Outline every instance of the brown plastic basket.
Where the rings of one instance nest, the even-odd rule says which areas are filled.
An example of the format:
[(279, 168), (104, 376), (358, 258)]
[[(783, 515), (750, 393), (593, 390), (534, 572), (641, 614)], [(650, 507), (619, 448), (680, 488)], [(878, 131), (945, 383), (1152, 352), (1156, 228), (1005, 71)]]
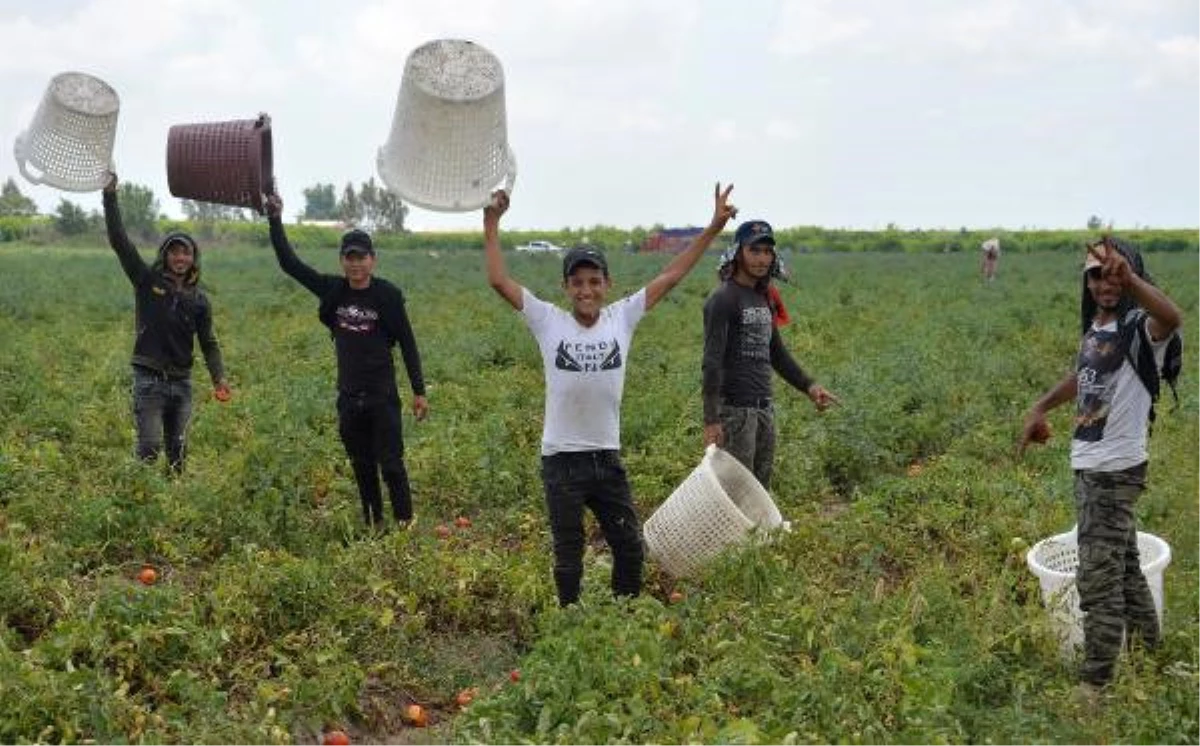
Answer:
[(273, 189), (273, 162), (270, 117), (261, 113), (257, 119), (175, 125), (170, 128), (167, 146), (167, 169), (169, 192), (177, 197), (232, 206), (252, 208), (260, 214), (264, 213), (264, 196)]

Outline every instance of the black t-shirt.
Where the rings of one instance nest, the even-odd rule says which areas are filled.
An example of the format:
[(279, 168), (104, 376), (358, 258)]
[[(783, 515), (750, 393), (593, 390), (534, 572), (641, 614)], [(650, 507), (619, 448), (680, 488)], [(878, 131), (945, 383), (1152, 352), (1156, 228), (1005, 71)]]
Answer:
[(385, 330), (383, 320), (386, 305), (379, 283), (373, 282), (365, 289), (347, 288), (341, 292), (340, 297), (333, 305), (330, 329), (334, 340), (338, 367), (338, 387), (340, 391), (350, 393), (395, 393), (395, 369), (391, 349), (392, 343)]
[(352, 289), (344, 277), (320, 273), (300, 260), (288, 241), (280, 219), (274, 216), (269, 221), (272, 244), (282, 269), (320, 299), (318, 317), (330, 330), (334, 340), (338, 366), (338, 389), (345, 393), (396, 394), (395, 372), (391, 349), (392, 345), (399, 345), (413, 393), (423, 397), (425, 390), (419, 353), (400, 289), (385, 280), (373, 276), (367, 288)]

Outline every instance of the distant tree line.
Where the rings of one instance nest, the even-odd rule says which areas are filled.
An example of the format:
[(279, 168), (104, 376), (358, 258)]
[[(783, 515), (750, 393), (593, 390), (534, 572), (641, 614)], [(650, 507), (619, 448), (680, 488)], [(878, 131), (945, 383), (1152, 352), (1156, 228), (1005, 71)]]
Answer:
[[(816, 226), (778, 227), (775, 236), (784, 255), (809, 252), (862, 252), (929, 253), (978, 252), (981, 241), (999, 236), (1004, 253), (1078, 250), (1099, 231), (1109, 229), (1099, 216), (1090, 215), (1085, 228), (1045, 230), (970, 229), (944, 230), (903, 229), (892, 223), (883, 230), (828, 229)], [(410, 234), (403, 227), (409, 209), (372, 178), (356, 189), (348, 182), (339, 196), (333, 184), (318, 184), (304, 190), (305, 204), (300, 221), (329, 221), (375, 230), (377, 246), (384, 250), (478, 250), (481, 244), (478, 231), (444, 232), (436, 234)], [(124, 223), (131, 234), (150, 241), (168, 230), (186, 230), (203, 239), (255, 244), (267, 242), (266, 232), (249, 209), (181, 199), (185, 220), (175, 220), (161, 214), (159, 203), (150, 187), (122, 181), (119, 196)], [(55, 237), (81, 237), (105, 232), (99, 205), (89, 211), (64, 197), (50, 216), (39, 215), (36, 205), (10, 177), (0, 187), (0, 242), (20, 240), (53, 241)], [(624, 228), (600, 225), (587, 228), (504, 232), (501, 240), (506, 249), (534, 239), (547, 239), (564, 247), (586, 242), (608, 251), (633, 251), (664, 226)], [(1132, 229), (1115, 230), (1145, 251), (1200, 251), (1200, 239), (1194, 229)], [(300, 245), (336, 245), (341, 226), (301, 225), (288, 233)], [(731, 235), (717, 240), (713, 250), (723, 249)]]
[(306, 205), (300, 218), (317, 221), (336, 221), (374, 231), (393, 232), (403, 232), (408, 209), (394, 193), (377, 185), (373, 176), (356, 190), (349, 181), (342, 190), (340, 198), (336, 195), (334, 185), (321, 183), (303, 190)]

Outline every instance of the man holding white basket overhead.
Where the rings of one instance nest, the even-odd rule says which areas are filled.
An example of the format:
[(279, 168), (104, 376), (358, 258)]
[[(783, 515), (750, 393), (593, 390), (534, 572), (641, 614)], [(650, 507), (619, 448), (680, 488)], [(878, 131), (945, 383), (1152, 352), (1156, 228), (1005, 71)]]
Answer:
[(490, 286), (519, 313), (534, 336), (542, 353), (546, 393), (541, 455), (541, 471), (553, 542), (555, 582), (560, 606), (578, 601), (583, 574), (585, 508), (592, 510), (613, 553), (611, 585), (614, 595), (633, 596), (640, 594), (644, 557), (641, 527), (620, 453), (620, 408), (631, 339), (638, 323), (695, 265), (737, 209), (727, 201), (733, 185), (722, 190), (718, 183), (714, 190), (714, 210), (709, 225), (647, 285), (635, 293), (610, 304), (604, 303), (612, 284), (605, 256), (593, 246), (575, 246), (564, 255), (562, 286), (571, 307), (570, 312), (539, 298), (508, 275), (500, 249), (499, 220), (509, 206), (509, 194), (498, 190), (484, 212), (486, 270)]

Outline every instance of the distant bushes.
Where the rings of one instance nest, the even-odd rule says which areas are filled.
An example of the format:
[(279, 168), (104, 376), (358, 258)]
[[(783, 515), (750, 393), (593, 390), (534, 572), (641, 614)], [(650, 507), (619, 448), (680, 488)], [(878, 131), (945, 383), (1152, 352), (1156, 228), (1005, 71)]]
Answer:
[[(933, 253), (977, 252), (981, 243), (991, 237), (1000, 238), (1003, 253), (1076, 251), (1099, 235), (1095, 230), (903, 230), (892, 227), (882, 230), (833, 229), (810, 226), (776, 229), (776, 237), (781, 249), (804, 253), (818, 252)], [(501, 240), (506, 249), (534, 239), (544, 239), (565, 247), (587, 242), (611, 253), (639, 245), (647, 230), (641, 227), (628, 230), (597, 226), (587, 229), (562, 229), (551, 231), (504, 231)], [(160, 219), (155, 226), (159, 234), (172, 230), (187, 231), (203, 242), (269, 246), (269, 235), (265, 221), (201, 221)], [(375, 245), (383, 251), (444, 251), (479, 250), (482, 246), (481, 231), (434, 232), (424, 233), (375, 231)], [(1200, 234), (1190, 229), (1142, 229), (1116, 232), (1148, 252), (1200, 252)], [(53, 220), (42, 216), (0, 216), (0, 243), (28, 239), (43, 243), (66, 237)], [(286, 226), (289, 239), (297, 248), (337, 247), (342, 230), (333, 226), (300, 223)], [(103, 222), (88, 221), (86, 234), (103, 243)], [(715, 242), (722, 249), (731, 238), (728, 234)], [(79, 235), (75, 228), (69, 234)]]
[(22, 216), (0, 216), (0, 242), (7, 242), (27, 239), (35, 223), (44, 221), (36, 217)]

